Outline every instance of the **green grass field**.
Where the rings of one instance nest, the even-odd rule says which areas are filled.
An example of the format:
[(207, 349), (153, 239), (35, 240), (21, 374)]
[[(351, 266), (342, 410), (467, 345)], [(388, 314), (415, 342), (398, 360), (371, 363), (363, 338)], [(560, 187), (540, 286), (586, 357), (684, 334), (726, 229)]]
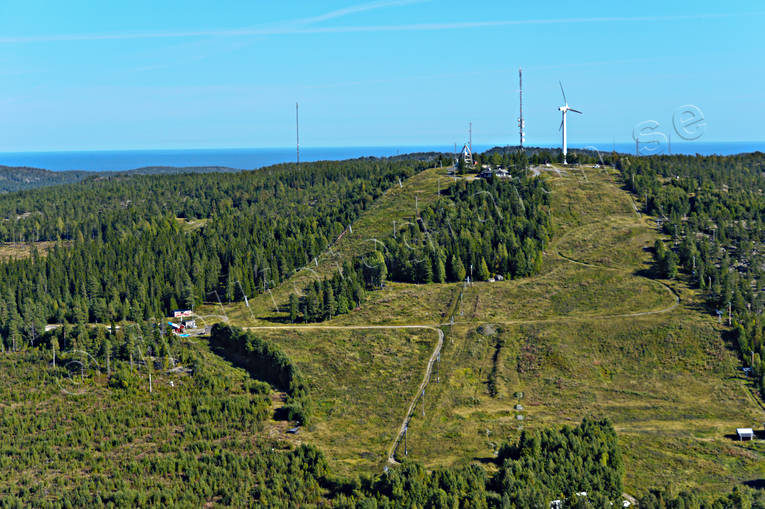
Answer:
[[(257, 398), (245, 390), (249, 375), (213, 354), (202, 337), (183, 344), (203, 359), (208, 379), (221, 381), (219, 387), (198, 389), (189, 375), (156, 373), (150, 395), (146, 373), (137, 374), (135, 391), (127, 396), (107, 388), (103, 370), (80, 387), (74, 379), (59, 380), (40, 353), (20, 352), (0, 357), (0, 368), (6, 375), (0, 385), (0, 430), (6, 438), (6, 457), (22, 458), (12, 464), (2, 463), (10, 483), (30, 492), (81, 483), (126, 464), (134, 466), (174, 455), (218, 448), (237, 451), (311, 443), (324, 451), (334, 471), (340, 474), (379, 473), (423, 376), (437, 337), (432, 329), (379, 329), (358, 327), (374, 325), (436, 325), (448, 322), (441, 360), (422, 400), (416, 403), (408, 433), (408, 455), (430, 468), (488, 461), (502, 442), (516, 439), (521, 430), (577, 424), (584, 416), (611, 418), (618, 431), (626, 462), (626, 491), (636, 495), (652, 487), (686, 487), (710, 491), (765, 477), (765, 448), (760, 441), (741, 443), (730, 438), (736, 427), (760, 427), (765, 420), (765, 409), (741, 374), (736, 356), (723, 340), (724, 328), (704, 310), (702, 296), (681, 282), (650, 280), (651, 247), (658, 236), (649, 218), (639, 216), (611, 170), (589, 170), (544, 175), (552, 187), (551, 211), (556, 229), (539, 274), (529, 278), (491, 283), (418, 285), (391, 283), (372, 293), (360, 309), (320, 325), (334, 329), (284, 325), (284, 306), (291, 292), (304, 287), (312, 278), (330, 275), (338, 264), (365, 250), (369, 241), (391, 235), (393, 222), (412, 220), (415, 204), (426, 205), (447, 182), (445, 172), (426, 170), (390, 190), (310, 269), (301, 270), (273, 292), (251, 298), (249, 310), (243, 303), (203, 306), (207, 324), (226, 318), (233, 326), (271, 326), (253, 332), (278, 344), (300, 367), (309, 382), (315, 411), (312, 425), (288, 435), (289, 422), (271, 418), (254, 428), (244, 428), (234, 419), (208, 420), (204, 408), (218, 400)], [(36, 434), (18, 431), (32, 414), (36, 417)], [(191, 419), (203, 435), (186, 435), (182, 423)], [(141, 487), (142, 476), (134, 468), (124, 482)], [(273, 392), (269, 413), (283, 405), (283, 394)], [(48, 467), (63, 458), (69, 467), (66, 472)], [(62, 390), (61, 383), (74, 383), (76, 395)], [(96, 444), (83, 453), (81, 443)]]
[(318, 446), (325, 452), (335, 471), (348, 475), (360, 472), (381, 471), (387, 460), (387, 451), (394, 439), (408, 404), (422, 378), (426, 362), (434, 347), (437, 335), (431, 330), (324, 330), (258, 330), (256, 334), (274, 341), (290, 353), (291, 357), (306, 374), (310, 383), (312, 399), (316, 408), (315, 424), (301, 431), (300, 439)]
[[(441, 383), (428, 386), (424, 418), (419, 405), (409, 429), (409, 455), (431, 467), (468, 463), (492, 457), (499, 442), (514, 439), (521, 429), (575, 424), (584, 416), (609, 417), (618, 428), (627, 466), (626, 488), (633, 493), (667, 485), (714, 489), (765, 476), (765, 448), (757, 442), (740, 444), (727, 437), (738, 426), (757, 426), (765, 420), (765, 413), (739, 374), (737, 358), (722, 340), (722, 328), (700, 307), (701, 297), (680, 282), (658, 281), (644, 277), (651, 265), (650, 247), (658, 236), (649, 219), (639, 215), (611, 169), (578, 169), (561, 175), (545, 174), (553, 189), (551, 210), (556, 230), (539, 275), (519, 280), (476, 284), (467, 288), (454, 284), (430, 285), (388, 284), (384, 290), (373, 292), (358, 311), (332, 319), (328, 325), (435, 324), (446, 322), (454, 309), (455, 323), (448, 332), (439, 368)], [(396, 331), (286, 330), (258, 331), (280, 344), (308, 374), (316, 391), (319, 410), (317, 424), (301, 438), (321, 446), (341, 471), (375, 471), (420, 378), (433, 338), (426, 334)], [(224, 310), (236, 325), (263, 325), (286, 314), (282, 310), (290, 292), (316, 277), (332, 274), (334, 265), (363, 250), (369, 238), (381, 239), (392, 230), (392, 222), (412, 219), (415, 194), (422, 205), (447, 181), (444, 173), (429, 169), (390, 191), (353, 225), (353, 234), (348, 233), (309, 270), (303, 270), (271, 293), (250, 300), (251, 312), (240, 303)], [(380, 385), (380, 376), (395, 383)]]

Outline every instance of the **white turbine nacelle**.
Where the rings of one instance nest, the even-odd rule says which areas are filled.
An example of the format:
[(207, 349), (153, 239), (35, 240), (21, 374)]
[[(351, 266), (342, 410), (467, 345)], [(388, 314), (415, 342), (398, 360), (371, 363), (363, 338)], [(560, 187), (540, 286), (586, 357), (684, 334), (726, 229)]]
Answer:
[(562, 151), (564, 160), (563, 163), (567, 164), (566, 158), (567, 152), (567, 129), (566, 114), (568, 111), (572, 111), (576, 113), (582, 114), (582, 112), (578, 110), (572, 108), (568, 106), (567, 100), (561, 83), (559, 82), (561, 90), (564, 100), (564, 105), (557, 108), (562, 112), (562, 119), (561, 124), (559, 130), (563, 131), (562, 132)]

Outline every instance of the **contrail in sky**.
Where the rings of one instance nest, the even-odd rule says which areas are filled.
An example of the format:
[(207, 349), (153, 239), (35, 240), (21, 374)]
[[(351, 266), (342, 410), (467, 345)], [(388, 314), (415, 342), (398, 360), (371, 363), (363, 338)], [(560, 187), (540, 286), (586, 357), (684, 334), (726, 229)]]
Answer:
[[(742, 16), (752, 16), (763, 15), (762, 11), (748, 13), (682, 15), (674, 16), (612, 17), (510, 20), (406, 24), (394, 25), (359, 25), (326, 27), (286, 26), (270, 28), (253, 28), (159, 32), (116, 33), (110, 34), (68, 34), (0, 37), (0, 44), (10, 44), (79, 41), (93, 41), (170, 38), (219, 37), (235, 37), (314, 34), (359, 33), (425, 31), (435, 31), (532, 25), (645, 22), (715, 19)], [(350, 14), (389, 6), (411, 4), (412, 1), (401, 0), (392, 2), (380, 2), (342, 9), (312, 18), (293, 21), (289, 23), (309, 24)]]

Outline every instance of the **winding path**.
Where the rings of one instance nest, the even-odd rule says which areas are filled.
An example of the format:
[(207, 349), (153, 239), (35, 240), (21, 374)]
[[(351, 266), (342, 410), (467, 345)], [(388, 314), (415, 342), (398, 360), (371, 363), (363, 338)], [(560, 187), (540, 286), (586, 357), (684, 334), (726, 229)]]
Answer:
[(287, 328), (292, 329), (418, 329), (424, 329), (436, 331), (438, 335), (437, 343), (428, 361), (422, 381), (410, 403), (405, 416), (394, 440), (388, 450), (387, 461), (392, 464), (396, 464), (395, 455), (396, 448), (401, 441), (411, 419), (416, 404), (429, 382), (434, 363), (441, 353), (444, 341), (444, 333), (440, 328), (430, 325), (356, 325), (341, 326), (321, 325), (286, 325), (284, 326), (261, 326), (243, 327), (247, 330), (266, 330), (283, 329)]
[[(284, 325), (243, 327), (248, 330), (309, 329), (360, 329), (424, 329), (436, 331), (438, 335), (437, 343), (427, 363), (422, 380), (410, 402), (400, 426), (393, 441), (387, 450), (387, 463), (396, 465), (395, 453), (406, 431), (414, 412), (416, 406), (429, 382), (433, 367), (441, 352), (444, 342), (444, 332), (440, 327), (445, 325), (466, 324), (479, 325), (486, 322), (475, 321), (465, 322), (453, 321), (449, 323), (439, 324), (376, 325)], [(678, 307), (680, 303), (680, 297), (675, 289), (664, 282), (646, 277), (649, 281), (660, 285), (672, 295), (673, 301), (671, 305), (657, 310), (637, 311), (629, 313), (596, 315), (568, 316), (560, 316), (536, 320), (532, 319), (503, 321), (494, 321), (490, 323), (516, 324), (546, 322), (554, 322), (564, 320), (602, 319), (632, 317), (668, 313)], [(629, 272), (628, 268), (599, 265), (578, 260), (568, 256), (554, 246), (553, 248), (556, 254), (561, 258), (571, 263), (592, 268), (625, 272)], [(630, 196), (632, 210), (640, 217), (637, 207)], [(557, 247), (570, 231), (554, 241)]]

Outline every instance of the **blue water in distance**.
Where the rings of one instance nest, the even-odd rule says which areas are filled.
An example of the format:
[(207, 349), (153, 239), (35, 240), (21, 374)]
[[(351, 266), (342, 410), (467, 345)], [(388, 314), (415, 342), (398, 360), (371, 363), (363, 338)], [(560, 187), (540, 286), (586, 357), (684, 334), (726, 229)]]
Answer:
[[(244, 169), (253, 169), (284, 162), (295, 162), (295, 148), (246, 148), (242, 149), (133, 150), (101, 151), (25, 152), (0, 153), (0, 165), (42, 168), (55, 171), (73, 170), (104, 171), (126, 170), (149, 166), (221, 166)], [(454, 146), (424, 146), (376, 147), (301, 147), (301, 161), (338, 160), (367, 156), (383, 157), (416, 152), (453, 152)], [(672, 153), (697, 154), (718, 154), (722, 155), (765, 150), (765, 142), (707, 142), (699, 140), (694, 142), (672, 143)], [(602, 152), (618, 151), (630, 154), (635, 154), (635, 143), (614, 143), (572, 144), (571, 149), (582, 148), (596, 149)], [(666, 153), (669, 147), (642, 147), (641, 154)], [(473, 145), (476, 152), (487, 150), (494, 145)]]

